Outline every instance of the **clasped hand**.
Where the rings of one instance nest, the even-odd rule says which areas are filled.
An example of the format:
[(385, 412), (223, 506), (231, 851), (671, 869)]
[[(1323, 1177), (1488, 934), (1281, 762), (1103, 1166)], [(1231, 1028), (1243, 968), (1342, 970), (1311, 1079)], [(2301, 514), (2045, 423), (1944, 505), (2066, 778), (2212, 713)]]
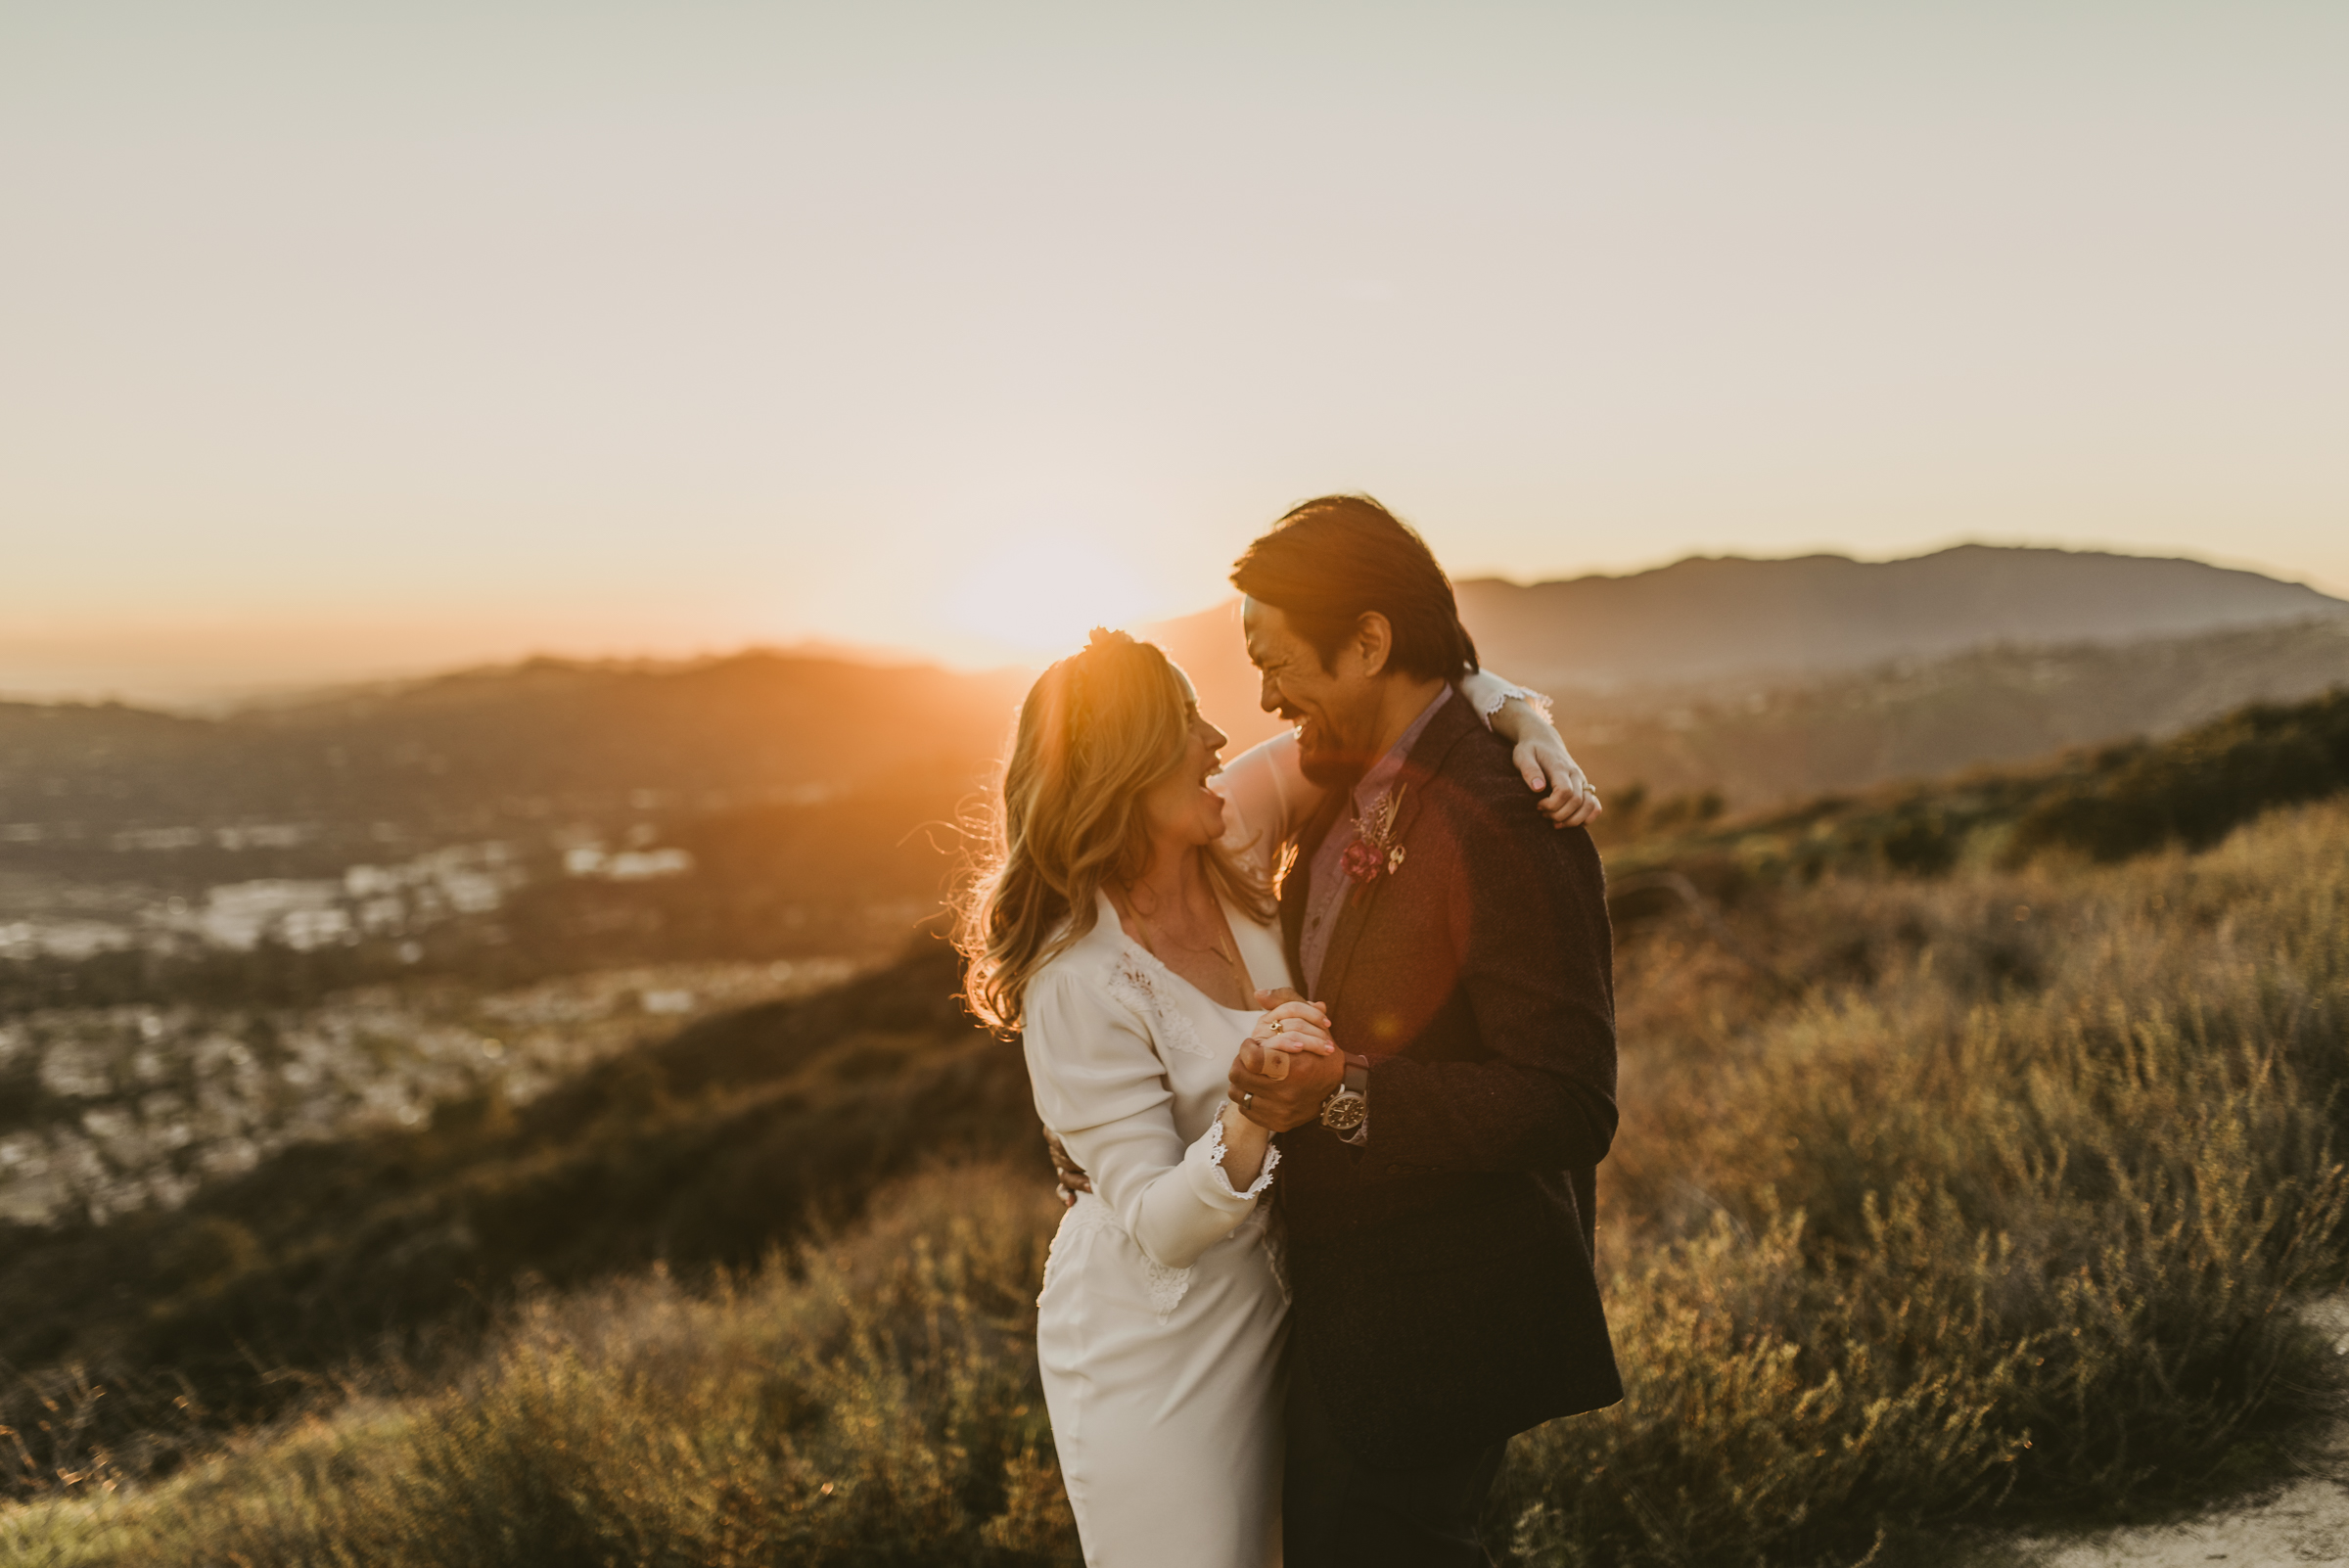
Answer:
[[(1229, 1098), (1246, 1118), (1272, 1131), (1286, 1130), (1315, 1118), (1323, 1101), (1343, 1081), (1344, 1061), (1330, 1033), (1326, 1011), (1289, 988), (1256, 992), (1257, 1004), (1267, 1009), (1235, 1057), (1230, 1073)], [(1078, 1194), (1093, 1191), (1087, 1173), (1072, 1158), (1059, 1136), (1046, 1129), (1047, 1147), (1055, 1170), (1057, 1194), (1064, 1206), (1074, 1205)]]
[(1229, 1076), (1229, 1096), (1248, 1119), (1277, 1133), (1316, 1119), (1322, 1104), (1343, 1080), (1344, 1059), (1332, 1037), (1326, 1010), (1290, 989), (1257, 992), (1256, 1000), (1266, 1010), (1236, 1055)]

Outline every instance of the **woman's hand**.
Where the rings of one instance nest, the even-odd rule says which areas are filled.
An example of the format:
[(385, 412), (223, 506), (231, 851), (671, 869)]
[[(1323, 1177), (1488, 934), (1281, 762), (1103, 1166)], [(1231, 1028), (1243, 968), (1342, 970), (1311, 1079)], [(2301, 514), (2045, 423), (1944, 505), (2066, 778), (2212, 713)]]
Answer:
[(1512, 760), (1530, 789), (1544, 794), (1538, 807), (1558, 828), (1586, 825), (1602, 813), (1603, 806), (1554, 725), (1534, 706), (1515, 696), (1507, 698), (1494, 716), (1493, 729), (1513, 743)]
[(1537, 807), (1558, 828), (1584, 826), (1597, 818), (1604, 810), (1600, 799), (1554, 731), (1550, 735), (1518, 742), (1513, 748), (1512, 759), (1531, 791), (1546, 792)]
[[(1336, 1050), (1326, 1012), (1319, 1004), (1306, 1001), (1285, 989), (1279, 992), (1259, 992), (1260, 1006), (1270, 1003), (1248, 1037), (1248, 1042), (1264, 1049), (1262, 1070), (1267, 1077), (1278, 1079), (1287, 1077), (1290, 1054), (1309, 1052), (1326, 1055)], [(1295, 998), (1283, 1001), (1274, 999), (1281, 996)]]

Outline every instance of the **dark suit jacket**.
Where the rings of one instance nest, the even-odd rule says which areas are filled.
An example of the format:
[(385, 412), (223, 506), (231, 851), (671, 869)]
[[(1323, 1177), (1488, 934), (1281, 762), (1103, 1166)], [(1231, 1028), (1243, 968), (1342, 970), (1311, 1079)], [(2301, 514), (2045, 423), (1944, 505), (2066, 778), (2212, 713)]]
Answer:
[[(1397, 869), (1347, 895), (1315, 987), (1341, 1047), (1370, 1057), (1368, 1141), (1355, 1148), (1315, 1122), (1280, 1135), (1279, 1194), (1293, 1293), (1292, 1355), (1304, 1356), (1336, 1422), (1371, 1465), (1405, 1465), (1457, 1456), (1554, 1417), (1609, 1406), (1623, 1397), (1592, 1268), (1594, 1172), (1617, 1128), (1611, 945), (1601, 866), (1587, 832), (1555, 829), (1539, 814), (1507, 750), (1456, 696), (1436, 713), (1405, 760), (1397, 828), (1405, 858)], [(1306, 833), (1281, 896), (1282, 925), (1294, 972), (1313, 856), (1349, 798), (1336, 790)]]

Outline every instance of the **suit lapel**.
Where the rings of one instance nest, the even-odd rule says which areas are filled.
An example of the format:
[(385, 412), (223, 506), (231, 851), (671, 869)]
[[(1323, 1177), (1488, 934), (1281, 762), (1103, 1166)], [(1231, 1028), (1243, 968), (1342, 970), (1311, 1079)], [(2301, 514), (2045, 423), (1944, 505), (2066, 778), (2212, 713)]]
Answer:
[(1345, 895), (1322, 964), (1315, 999), (1329, 1003), (1340, 994), (1356, 945), (1388, 884), (1408, 867), (1408, 835), (1426, 805), (1427, 787), (1460, 740), (1479, 725), (1466, 701), (1456, 693), (1431, 719), (1405, 759), (1393, 787), (1403, 792), (1392, 830), (1392, 842), (1405, 849), (1405, 864), (1397, 873), (1383, 872), (1367, 885)]

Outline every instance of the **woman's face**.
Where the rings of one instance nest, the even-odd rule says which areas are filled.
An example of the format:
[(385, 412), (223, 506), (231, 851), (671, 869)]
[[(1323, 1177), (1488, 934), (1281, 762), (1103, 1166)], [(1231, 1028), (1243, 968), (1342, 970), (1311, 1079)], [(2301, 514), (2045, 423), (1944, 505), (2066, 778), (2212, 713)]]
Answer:
[(1221, 796), (1207, 787), (1206, 781), (1221, 768), (1220, 755), (1228, 738), (1201, 715), (1187, 678), (1183, 682), (1187, 700), (1188, 730), (1184, 751), (1174, 769), (1144, 792), (1143, 808), (1153, 837), (1187, 846), (1213, 844), (1224, 833), (1224, 805)]

